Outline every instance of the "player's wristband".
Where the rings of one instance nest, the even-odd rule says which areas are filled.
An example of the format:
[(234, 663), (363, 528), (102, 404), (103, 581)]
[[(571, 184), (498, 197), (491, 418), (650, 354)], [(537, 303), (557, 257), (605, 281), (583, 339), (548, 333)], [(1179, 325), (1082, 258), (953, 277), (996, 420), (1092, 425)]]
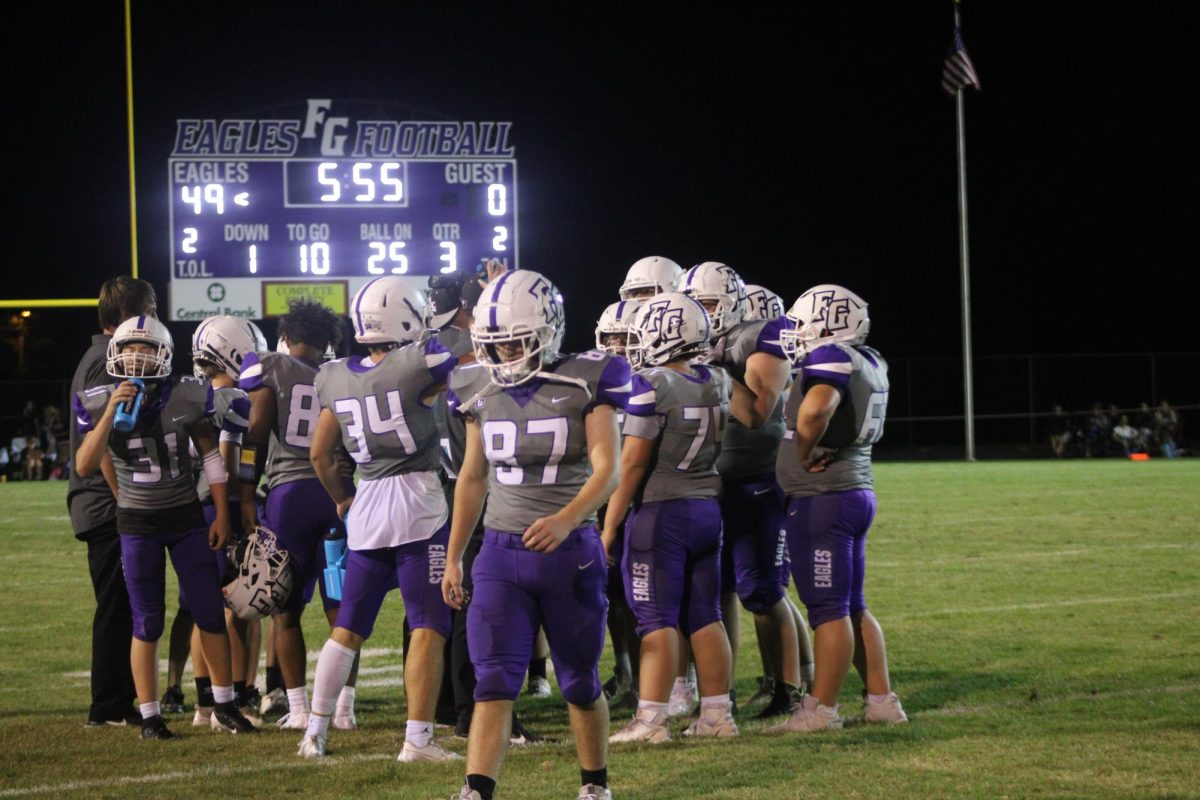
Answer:
[(215, 449), (204, 455), (203, 460), (203, 469), (210, 485), (224, 484), (228, 483), (229, 476), (219, 450)]
[(257, 448), (253, 445), (243, 445), (239, 455), (238, 468), (238, 478), (240, 482), (252, 485), (256, 485), (257, 481), (257, 473), (256, 462)]

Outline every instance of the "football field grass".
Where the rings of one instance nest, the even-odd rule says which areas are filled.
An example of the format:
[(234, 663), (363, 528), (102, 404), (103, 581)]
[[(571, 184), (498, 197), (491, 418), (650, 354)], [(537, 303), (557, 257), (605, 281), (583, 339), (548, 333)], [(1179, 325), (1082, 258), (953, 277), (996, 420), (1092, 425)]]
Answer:
[[(912, 723), (814, 734), (769, 735), (747, 718), (738, 739), (612, 747), (608, 765), (616, 800), (675, 798), (1200, 797), (1200, 460), (1143, 462), (1122, 461), (878, 464), (879, 513), (868, 546), (867, 599), (887, 634), (892, 678)], [(314, 763), (294, 756), (299, 732), (272, 729), (255, 736), (228, 736), (190, 727), (190, 715), (171, 720), (178, 741), (142, 742), (135, 728), (86, 729), (92, 600), (85, 546), (71, 537), (63, 482), (0, 486), (0, 797), (78, 798), (447, 798), (462, 784), (462, 765), (397, 764), (405, 716), (399, 656), (402, 608), (398, 593), (390, 594), (363, 660), (358, 697), (358, 732), (331, 731), (328, 758)], [(548, 701), (522, 698), (520, 709), (529, 727), (559, 742), (509, 750), (497, 798), (574, 798), (579, 774), (558, 690)], [(737, 693), (748, 699), (760, 670), (751, 619), (743, 614)], [(327, 631), (320, 614), (308, 614), (305, 627), (312, 668)], [(858, 711), (861, 685), (853, 674), (842, 692), (843, 714)], [(611, 675), (611, 650), (602, 665), (602, 679)], [(190, 680), (183, 684), (190, 705), (196, 695)]]

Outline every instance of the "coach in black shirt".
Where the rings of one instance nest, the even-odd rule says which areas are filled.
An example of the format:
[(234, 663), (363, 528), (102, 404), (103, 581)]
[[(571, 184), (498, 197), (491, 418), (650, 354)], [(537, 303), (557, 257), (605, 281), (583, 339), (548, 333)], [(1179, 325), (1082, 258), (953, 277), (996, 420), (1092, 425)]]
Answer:
[[(133, 706), (135, 692), (130, 665), (132, 622), (129, 599), (122, 571), (120, 544), (116, 523), (115, 475), (107, 455), (101, 472), (85, 478), (78, 476), (73, 466), (81, 440), (73, 420), (70, 430), (71, 466), (67, 504), (76, 538), (87, 543), (89, 568), (97, 603), (93, 621), (91, 676), (92, 699), (87, 724), (93, 726), (140, 723), (141, 715)], [(152, 284), (125, 275), (105, 282), (101, 289), (98, 303), (101, 334), (93, 336), (92, 343), (77, 368), (71, 386), (71, 397), (86, 389), (113, 383), (106, 369), (107, 346), (115, 327), (129, 317), (156, 314), (156, 296)]]

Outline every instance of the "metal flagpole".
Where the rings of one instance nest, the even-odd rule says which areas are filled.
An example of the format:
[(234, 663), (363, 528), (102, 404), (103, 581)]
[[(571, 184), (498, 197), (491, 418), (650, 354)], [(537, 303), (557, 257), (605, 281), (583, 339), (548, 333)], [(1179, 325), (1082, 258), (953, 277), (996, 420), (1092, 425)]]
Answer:
[[(959, 223), (960, 273), (961, 284), (965, 436), (966, 444), (966, 461), (976, 461), (975, 446), (973, 381), (970, 298), (968, 224), (966, 161), (964, 86), (960, 86), (955, 93), (957, 140)], [(961, 29), (961, 0), (954, 0), (954, 21), (956, 30)]]

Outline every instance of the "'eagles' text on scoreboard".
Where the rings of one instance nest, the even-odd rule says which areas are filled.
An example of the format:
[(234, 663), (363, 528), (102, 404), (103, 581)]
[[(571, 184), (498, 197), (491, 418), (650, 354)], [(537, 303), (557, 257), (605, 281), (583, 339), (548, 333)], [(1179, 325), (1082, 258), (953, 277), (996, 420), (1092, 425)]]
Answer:
[(354, 118), (334, 100), (310, 99), (294, 119), (179, 119), (168, 167), (171, 243), (171, 320), (187, 320), (227, 313), (256, 319), (279, 314), (291, 296), (316, 296), (341, 313), (349, 297), (366, 281), (381, 275), (409, 276), (423, 286), (431, 274), (471, 271), (491, 259), (517, 267), (517, 168), (508, 122), (398, 121)]

